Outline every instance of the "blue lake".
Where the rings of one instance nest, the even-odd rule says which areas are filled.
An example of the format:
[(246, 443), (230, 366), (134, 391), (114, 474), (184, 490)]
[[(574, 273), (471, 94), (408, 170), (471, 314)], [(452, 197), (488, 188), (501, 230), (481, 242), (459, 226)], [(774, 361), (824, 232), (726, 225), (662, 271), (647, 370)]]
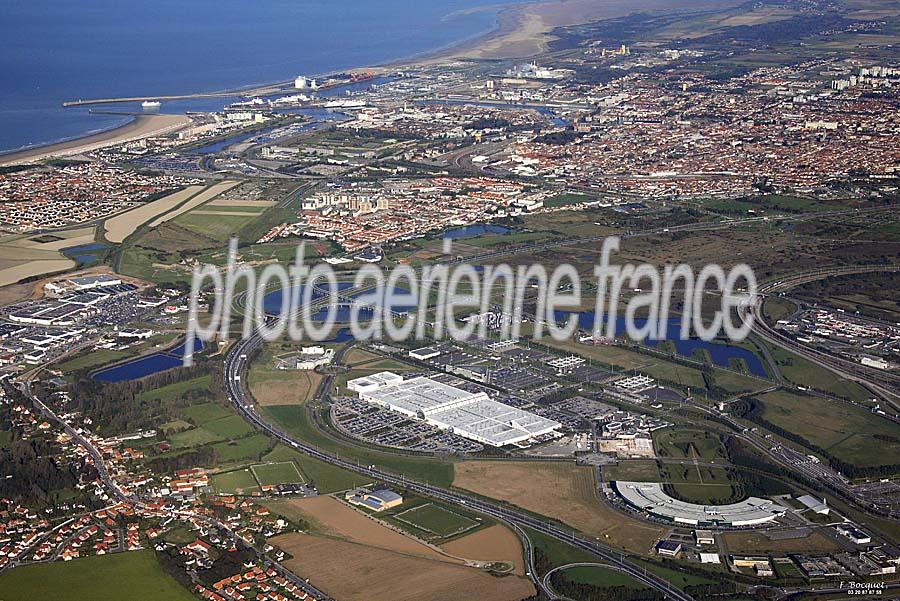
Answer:
[(477, 224), (448, 230), (442, 234), (442, 238), (447, 238), (455, 240), (480, 236), (485, 235), (499, 235), (506, 234), (512, 231), (511, 229), (503, 226), (488, 224)]
[(105, 243), (89, 243), (81, 245), (66, 248), (62, 250), (64, 255), (76, 261), (78, 267), (89, 265), (97, 261), (100, 256), (94, 251), (102, 250), (109, 246)]
[[(142, 357), (108, 368), (97, 371), (91, 376), (94, 380), (106, 382), (115, 382), (135, 380), (153, 374), (168, 370), (182, 365), (182, 359), (186, 346), (186, 342), (168, 351), (156, 353)], [(202, 350), (203, 344), (200, 339), (194, 339), (194, 352)]]
[[(705, 341), (698, 338), (680, 339), (681, 320), (680, 316), (668, 318), (666, 329), (666, 335), (662, 338), (649, 337), (641, 342), (648, 346), (655, 347), (664, 339), (672, 342), (678, 354), (687, 358), (694, 358), (694, 351), (699, 350), (707, 351), (714, 365), (729, 368), (731, 360), (743, 360), (751, 374), (761, 377), (767, 377), (767, 373), (758, 356), (746, 348), (730, 344), (713, 341)], [(595, 319), (593, 310), (578, 313), (579, 328), (588, 332), (592, 331)], [(626, 331), (625, 318), (617, 314), (615, 330), (616, 336), (624, 336)], [(563, 311), (555, 311), (557, 322), (562, 323), (572, 313)], [(647, 319), (635, 319), (635, 325), (641, 327), (647, 323)]]

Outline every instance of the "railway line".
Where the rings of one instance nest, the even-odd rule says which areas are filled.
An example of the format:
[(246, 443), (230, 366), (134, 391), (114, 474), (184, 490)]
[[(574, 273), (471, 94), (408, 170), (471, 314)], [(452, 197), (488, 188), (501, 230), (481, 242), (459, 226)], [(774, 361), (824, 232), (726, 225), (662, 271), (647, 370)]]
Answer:
[(621, 552), (595, 541), (578, 535), (573, 531), (495, 502), (491, 502), (474, 496), (410, 479), (401, 474), (397, 474), (377, 468), (373, 465), (362, 465), (294, 438), (278, 429), (258, 415), (243, 386), (241, 376), (247, 371), (249, 359), (263, 343), (262, 336), (255, 334), (240, 340), (231, 348), (225, 360), (224, 383), (227, 396), (239, 414), (256, 427), (277, 440), (313, 458), (385, 483), (406, 489), (418, 494), (438, 499), (448, 503), (465, 507), (518, 527), (527, 527), (597, 556), (613, 568), (627, 574), (636, 580), (662, 593), (666, 598), (678, 601), (692, 601), (691, 596), (674, 587), (666, 580), (646, 571), (634, 564)]
[(858, 363), (813, 349), (801, 344), (770, 326), (763, 317), (763, 305), (765, 297), (781, 293), (808, 282), (831, 277), (864, 273), (900, 272), (900, 265), (872, 265), (868, 266), (833, 267), (814, 270), (795, 274), (759, 286), (759, 294), (752, 304), (744, 307), (741, 316), (743, 320), (752, 319), (752, 331), (766, 341), (826, 368), (843, 378), (858, 383), (894, 409), (900, 412), (900, 376), (887, 371), (876, 373)]

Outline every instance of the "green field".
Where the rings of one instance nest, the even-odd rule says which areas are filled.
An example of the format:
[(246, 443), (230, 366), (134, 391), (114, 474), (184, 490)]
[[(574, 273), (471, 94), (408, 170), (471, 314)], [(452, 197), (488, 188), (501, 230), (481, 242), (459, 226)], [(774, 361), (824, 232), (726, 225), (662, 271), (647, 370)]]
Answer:
[(201, 446), (216, 442), (243, 439), (255, 433), (255, 429), (239, 416), (232, 413), (227, 409), (214, 403), (206, 403), (181, 409), (180, 414), (199, 425), (195, 427), (172, 434), (168, 439), (173, 448), (181, 448)]
[(293, 461), (252, 465), (250, 468), (260, 486), (275, 486), (281, 484), (288, 484), (303, 483), (306, 481)]
[(180, 258), (175, 254), (128, 246), (123, 249), (118, 265), (117, 272), (126, 275), (162, 284), (167, 283), (181, 283), (190, 284), (191, 278), (191, 270), (177, 265)]
[(458, 535), (479, 526), (479, 522), (449, 509), (433, 503), (425, 503), (392, 515), (392, 519), (414, 528), (422, 533), (440, 538), (446, 538)]
[(536, 567), (538, 575), (542, 577), (549, 569), (572, 563), (581, 563), (596, 562), (598, 557), (590, 553), (583, 551), (572, 546), (526, 527), (523, 529), (532, 543), (536, 556)]
[(258, 433), (247, 437), (236, 440), (219, 442), (213, 445), (213, 448), (216, 452), (219, 463), (233, 463), (249, 459), (257, 459), (264, 453), (269, 450), (273, 443), (272, 439), (262, 433)]
[(210, 477), (210, 485), (218, 492), (228, 494), (250, 495), (261, 491), (256, 480), (249, 468), (242, 468), (240, 469), (215, 474)]
[(283, 445), (277, 445), (272, 451), (263, 457), (263, 461), (272, 462), (279, 462), (290, 461), (294, 462), (308, 479), (308, 483), (314, 485), (320, 494), (326, 494), (350, 489), (370, 482), (365, 477), (307, 456)]
[(564, 570), (565, 575), (570, 581), (582, 584), (586, 584), (600, 588), (623, 587), (634, 589), (647, 589), (648, 587), (636, 581), (627, 575), (614, 569), (597, 566), (580, 566), (571, 568)]
[[(205, 375), (197, 378), (181, 381), (141, 393), (141, 398), (147, 400), (172, 401), (180, 399), (188, 391), (197, 388), (208, 389), (210, 384), (210, 375)], [(183, 413), (189, 410), (184, 410)]]
[(706, 431), (681, 428), (666, 428), (653, 433), (654, 445), (660, 457), (670, 457), (680, 459), (695, 459), (707, 461), (723, 460), (727, 458), (727, 454), (717, 435)]
[(704, 208), (715, 212), (731, 214), (745, 214), (749, 211), (778, 211), (799, 213), (837, 210), (846, 206), (839, 203), (827, 203), (817, 200), (800, 197), (783, 195), (767, 195), (744, 199), (723, 200), (717, 199), (704, 202)]
[(797, 310), (797, 305), (792, 301), (776, 296), (769, 296), (764, 299), (763, 306), (763, 314), (766, 320), (773, 324), (779, 320), (787, 318)]
[(622, 460), (615, 464), (603, 466), (602, 471), (604, 480), (613, 481), (620, 480), (625, 481), (648, 482), (657, 482), (661, 481), (661, 477), (659, 469), (654, 460)]
[(181, 410), (180, 413), (186, 418), (191, 420), (195, 423), (199, 425), (210, 421), (219, 419), (233, 415), (231, 411), (224, 406), (214, 403), (204, 403), (193, 405)]
[[(241, 229), (260, 215), (217, 215), (195, 214), (189, 212), (178, 217), (174, 220), (175, 224), (193, 231), (212, 240), (225, 241), (231, 236), (237, 234)], [(219, 212), (221, 207), (208, 207)], [(244, 209), (248, 212), (253, 209)]]
[(782, 375), (788, 380), (797, 385), (814, 388), (844, 398), (858, 402), (867, 402), (871, 396), (864, 388), (854, 382), (841, 378), (832, 372), (806, 359), (778, 347), (770, 346), (770, 351)]
[(713, 584), (717, 581), (701, 576), (687, 573), (672, 569), (647, 561), (639, 559), (635, 562), (644, 567), (649, 571), (665, 579), (678, 588), (683, 588), (686, 586), (693, 586), (707, 584)]
[(665, 464), (661, 472), (662, 478), (669, 493), (684, 501), (705, 504), (717, 504), (736, 500), (740, 493), (740, 487), (733, 482), (729, 474), (724, 468), (727, 461), (727, 452), (716, 434), (705, 431), (680, 428), (674, 429), (668, 428), (654, 433), (654, 442), (659, 457), (696, 461), (706, 463), (714, 462), (723, 464), (723, 468), (696, 465), (671, 463)]
[(125, 598), (134, 601), (191, 601), (196, 598), (170, 576), (164, 572), (157, 562), (153, 552), (147, 550), (83, 558), (67, 562), (57, 562), (20, 567), (4, 573), (0, 578), (0, 599), (7, 601), (32, 601), (38, 599), (53, 601), (120, 601)]
[(97, 349), (87, 353), (82, 354), (55, 366), (55, 368), (65, 373), (69, 373), (91, 368), (123, 359), (131, 355), (128, 352), (109, 349)]
[(708, 505), (724, 504), (739, 501), (742, 496), (740, 488), (734, 485), (725, 469), (701, 466), (672, 464), (666, 466), (662, 473), (666, 492), (686, 502)]
[(764, 405), (763, 418), (776, 425), (796, 434), (845, 462), (861, 467), (900, 464), (900, 427), (886, 419), (870, 412), (841, 401), (830, 401), (817, 397), (801, 395), (783, 391), (778, 391), (759, 396)]

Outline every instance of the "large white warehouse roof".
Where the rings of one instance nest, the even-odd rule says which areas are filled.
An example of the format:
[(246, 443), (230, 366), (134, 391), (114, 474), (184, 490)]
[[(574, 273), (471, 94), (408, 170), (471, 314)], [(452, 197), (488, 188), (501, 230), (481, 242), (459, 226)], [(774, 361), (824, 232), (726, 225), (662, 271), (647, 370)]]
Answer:
[(437, 427), (450, 430), (459, 435), (483, 443), (495, 446), (515, 444), (552, 432), (560, 427), (560, 423), (490, 399), (484, 392), (474, 393), (424, 377), (418, 377), (406, 380), (383, 371), (377, 379), (372, 376), (348, 381), (348, 388), (358, 392), (361, 399), (422, 420)]

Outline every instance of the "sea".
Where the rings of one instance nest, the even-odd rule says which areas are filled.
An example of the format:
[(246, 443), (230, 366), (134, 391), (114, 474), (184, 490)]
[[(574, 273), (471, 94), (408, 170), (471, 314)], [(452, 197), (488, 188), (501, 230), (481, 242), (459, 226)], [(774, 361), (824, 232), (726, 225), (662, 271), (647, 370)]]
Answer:
[[(496, 0), (150, 0), (139, 2), (132, 0), (1, 0), (0, 5), (0, 153), (28, 148), (88, 135), (126, 124), (130, 116), (91, 113), (87, 107), (62, 108), (64, 101), (92, 98), (174, 95), (225, 90), (294, 79), (298, 74), (317, 76), (353, 67), (379, 64), (437, 51), (493, 31), (498, 11)], [(222, 99), (163, 104), (162, 112), (220, 109)]]

